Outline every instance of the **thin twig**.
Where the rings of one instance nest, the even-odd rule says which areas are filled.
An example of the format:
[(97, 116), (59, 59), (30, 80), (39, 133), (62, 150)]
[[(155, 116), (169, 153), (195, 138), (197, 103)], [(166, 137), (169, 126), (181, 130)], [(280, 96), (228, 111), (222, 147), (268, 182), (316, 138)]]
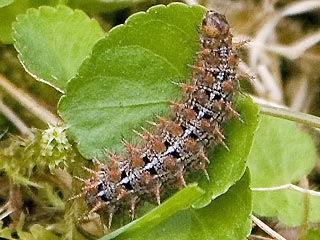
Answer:
[(261, 236), (257, 235), (255, 235), (251, 234), (250, 236), (249, 234), (249, 239), (254, 239), (269, 240), (273, 240), (273, 239)]
[[(306, 192), (303, 197), (304, 197), (303, 202), (304, 206), (303, 207), (303, 221), (300, 227), (299, 226), (299, 231), (298, 235), (299, 235), (298, 239), (303, 240), (307, 240), (308, 230), (309, 226), (308, 223), (310, 212), (310, 194), (307, 192)], [(309, 189), (309, 182), (307, 177), (305, 176), (307, 175), (303, 175), (299, 182), (299, 184), (305, 191), (305, 189)], [(319, 191), (319, 195), (320, 197), (320, 193)]]
[(31, 133), (30, 129), (26, 126), (22, 120), (8, 107), (3, 103), (1, 99), (0, 100), (0, 112), (11, 122), (12, 122), (21, 133), (22, 135), (26, 135)]
[(297, 111), (301, 111), (306, 104), (308, 98), (310, 94), (308, 88), (309, 86), (308, 79), (305, 77), (302, 78), (298, 80), (300, 81), (297, 81), (297, 84), (294, 96), (292, 98), (290, 106), (291, 109)]
[(267, 225), (264, 223), (259, 219), (253, 215), (250, 215), (251, 218), (254, 223), (262, 229), (262, 230), (275, 239), (280, 240), (286, 240), (285, 238), (280, 235), (280, 234), (276, 232)]
[(320, 31), (317, 32), (307, 37), (303, 38), (303, 39), (292, 44), (288, 46), (284, 45), (276, 44), (265, 46), (266, 49), (270, 51), (274, 52), (287, 58), (293, 60), (298, 58), (308, 49), (313, 46), (320, 41)]
[(59, 121), (58, 117), (46, 109), (37, 102), (25, 92), (21, 89), (18, 88), (2, 75), (0, 73), (0, 87), (4, 90), (13, 98), (35, 115), (41, 120), (46, 123), (53, 124), (51, 125), (56, 125)]
[(300, 14), (311, 11), (317, 8), (320, 8), (320, 2), (317, 0), (308, 0), (306, 1), (298, 1), (291, 4), (288, 4), (281, 13), (282, 16), (290, 16)]
[(8, 210), (0, 215), (0, 220), (4, 219), (5, 218), (14, 212), (14, 210), (9, 208)]
[(258, 74), (259, 74), (263, 84), (265, 86), (266, 90), (269, 94), (271, 99), (277, 102), (282, 102), (283, 96), (281, 86), (279, 86), (278, 82), (274, 78), (269, 70), (266, 65), (262, 65), (262, 64), (257, 66)]
[(265, 98), (258, 97), (254, 95), (250, 95), (249, 93), (249, 95), (253, 101), (255, 103), (259, 105), (264, 105), (280, 108), (286, 108), (288, 107), (282, 104), (273, 102), (274, 101), (263, 99)]
[(263, 104), (259, 104), (260, 112), (261, 113), (263, 114), (281, 118), (289, 120), (307, 125), (313, 127), (320, 128), (320, 118), (309, 114), (294, 111), (290, 109), (283, 107), (284, 108), (278, 107), (276, 107), (268, 105)]
[(286, 189), (289, 190), (295, 190), (300, 192), (309, 194), (315, 196), (320, 196), (320, 192), (319, 192), (312, 190), (302, 188), (292, 184), (287, 184), (283, 185), (274, 187), (266, 188), (251, 188), (251, 190), (256, 191), (274, 191)]
[[(250, 62), (250, 67), (255, 67), (258, 63), (259, 56), (263, 55), (262, 54), (263, 48), (268, 40), (269, 37), (274, 35), (272, 34), (276, 26), (281, 19), (286, 16), (290, 16), (304, 13), (320, 7), (319, 1), (315, 0), (311, 1), (310, 0), (306, 1), (299, 1), (289, 5), (279, 12), (273, 12), (273, 14), (270, 14), (270, 18), (265, 20), (265, 25), (259, 29), (258, 33), (256, 34), (255, 38), (252, 42), (252, 49), (249, 56)], [(306, 44), (309, 44), (310, 40), (309, 38)], [(307, 45), (303, 42), (303, 46)]]
[(9, 200), (7, 203), (0, 208), (0, 220), (4, 219), (6, 217), (12, 213), (14, 211), (11, 209), (11, 205)]

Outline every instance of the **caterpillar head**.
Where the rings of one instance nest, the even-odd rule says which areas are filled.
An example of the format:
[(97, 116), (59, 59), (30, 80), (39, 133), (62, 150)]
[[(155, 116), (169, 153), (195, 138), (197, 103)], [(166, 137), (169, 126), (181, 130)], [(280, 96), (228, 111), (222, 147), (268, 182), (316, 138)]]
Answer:
[(229, 31), (229, 25), (224, 15), (222, 15), (216, 12), (210, 10), (204, 15), (202, 27), (203, 32), (209, 37), (212, 38), (218, 37), (216, 36), (222, 34), (227, 34)]

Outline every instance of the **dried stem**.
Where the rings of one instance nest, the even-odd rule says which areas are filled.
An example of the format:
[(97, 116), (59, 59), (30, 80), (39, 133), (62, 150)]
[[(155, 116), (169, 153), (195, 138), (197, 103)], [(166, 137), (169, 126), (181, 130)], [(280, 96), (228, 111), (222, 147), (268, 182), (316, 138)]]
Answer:
[(41, 120), (46, 123), (53, 124), (51, 125), (56, 125), (59, 121), (58, 117), (46, 109), (37, 102), (25, 92), (21, 89), (18, 88), (2, 75), (0, 73), (0, 87), (4, 90), (13, 98), (35, 115)]
[(250, 215), (251, 218), (254, 223), (262, 229), (262, 230), (275, 239), (280, 240), (286, 240), (285, 238), (280, 235), (280, 234), (276, 232), (267, 225), (264, 223), (259, 219), (253, 215)]
[(289, 190), (295, 190), (300, 192), (309, 194), (315, 196), (320, 196), (320, 192), (319, 192), (312, 190), (302, 188), (292, 184), (287, 184), (283, 185), (274, 187), (266, 188), (251, 188), (251, 190), (256, 191), (274, 191), (286, 189)]
[(320, 118), (312, 115), (294, 111), (290, 109), (283, 107), (277, 107), (264, 104), (259, 104), (260, 112), (261, 113), (263, 114), (281, 118), (297, 122), (297, 123), (301, 123), (312, 127), (320, 128)]
[(273, 240), (271, 238), (263, 237), (264, 236), (255, 235), (251, 234), (250, 236), (249, 234), (249, 239), (253, 239), (268, 240)]
[(22, 135), (26, 135), (31, 133), (30, 129), (26, 126), (22, 120), (9, 108), (3, 103), (1, 99), (0, 100), (0, 112), (11, 122), (12, 122), (21, 133)]
[(274, 52), (287, 58), (293, 60), (298, 58), (309, 48), (313, 46), (320, 41), (320, 31), (317, 32), (289, 46), (282, 45), (278, 44), (269, 45), (265, 47), (268, 50)]
[(11, 214), (13, 211), (10, 207), (10, 202), (8, 201), (7, 203), (0, 208), (0, 220), (2, 220)]
[(275, 101), (281, 103), (283, 100), (283, 95), (281, 87), (276, 80), (272, 75), (270, 71), (267, 67), (266, 65), (258, 65), (257, 67), (258, 73), (260, 76), (261, 81), (265, 88), (266, 92), (270, 93), (269, 94), (269, 98), (270, 98)]

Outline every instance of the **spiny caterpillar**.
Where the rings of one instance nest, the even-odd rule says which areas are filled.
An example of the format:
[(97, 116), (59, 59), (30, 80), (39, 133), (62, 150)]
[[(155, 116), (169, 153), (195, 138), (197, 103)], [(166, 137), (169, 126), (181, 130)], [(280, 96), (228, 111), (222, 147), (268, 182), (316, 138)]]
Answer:
[(111, 225), (113, 215), (121, 209), (128, 209), (134, 219), (136, 207), (146, 201), (156, 201), (159, 205), (161, 194), (170, 189), (180, 189), (186, 186), (185, 177), (192, 172), (201, 171), (209, 178), (206, 168), (209, 161), (206, 155), (206, 150), (211, 149), (218, 145), (222, 145), (228, 149), (224, 141), (225, 139), (222, 129), (222, 125), (233, 117), (241, 120), (239, 115), (232, 107), (235, 95), (239, 88), (237, 68), (238, 62), (235, 50), (246, 42), (232, 43), (232, 35), (229, 30), (229, 25), (224, 15), (209, 10), (204, 16), (200, 30), (200, 49), (197, 54), (193, 69), (190, 84), (178, 83), (182, 90), (182, 101), (170, 103), (170, 116), (166, 118), (158, 117), (157, 123), (152, 123), (155, 129), (152, 133), (145, 130), (140, 134), (141, 142), (138, 146), (134, 146), (125, 141), (126, 153), (121, 155), (109, 154), (109, 164), (98, 163), (97, 170), (86, 169), (91, 173), (90, 179), (82, 180), (84, 184), (81, 193), (73, 198), (84, 196), (88, 205), (92, 208), (90, 213), (103, 209), (109, 216), (109, 228)]

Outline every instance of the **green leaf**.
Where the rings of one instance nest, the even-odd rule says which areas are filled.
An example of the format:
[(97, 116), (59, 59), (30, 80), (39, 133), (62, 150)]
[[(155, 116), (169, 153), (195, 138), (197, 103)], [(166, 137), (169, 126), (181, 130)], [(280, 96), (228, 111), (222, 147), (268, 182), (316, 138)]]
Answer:
[[(30, 227), (30, 232), (23, 231), (18, 229), (17, 233), (19, 237), (20, 240), (29, 240), (46, 239), (55, 240), (59, 240), (60, 238), (54, 234), (54, 233), (49, 230), (45, 229), (45, 228), (38, 224), (35, 224)], [(13, 237), (12, 239), (14, 239)]]
[(210, 203), (212, 196), (215, 197), (227, 191), (229, 187), (239, 180), (245, 171), (247, 158), (252, 146), (254, 134), (259, 122), (258, 113), (258, 107), (252, 103), (251, 98), (240, 94), (236, 97), (235, 108), (239, 113), (243, 122), (234, 119), (225, 125), (224, 130), (227, 145), (230, 150), (230, 153), (222, 146), (219, 147), (210, 152), (208, 157), (211, 163), (208, 165), (207, 170), (210, 177), (210, 182), (203, 176), (199, 181), (199, 186), (205, 190), (206, 190), (206, 194), (202, 196), (200, 200), (198, 200), (194, 206), (200, 208)]
[(196, 184), (192, 184), (182, 190), (174, 195), (162, 204), (140, 218), (132, 222), (104, 237), (100, 240), (106, 240), (114, 238), (120, 235), (126, 239), (126, 236), (130, 236), (133, 234), (141, 233), (149, 231), (151, 229), (161, 222), (174, 214), (183, 208), (190, 207), (193, 202), (197, 199), (204, 193)]
[[(243, 176), (240, 181), (230, 188), (228, 192), (212, 201), (211, 204), (204, 208), (200, 209), (188, 209), (180, 211), (160, 224), (147, 231), (142, 231), (142, 225), (141, 228), (131, 232), (124, 232), (115, 239), (144, 239), (175, 240), (204, 239), (225, 240), (223, 239), (236, 240), (245, 239), (251, 233), (251, 223), (250, 216), (252, 208), (252, 203), (251, 192), (249, 187), (250, 181), (250, 175), (248, 170)], [(111, 239), (111, 234), (99, 240)]]
[[(316, 150), (311, 138), (307, 133), (300, 131), (296, 129), (295, 123), (285, 120), (264, 116), (261, 121), (259, 129), (256, 134), (254, 144), (248, 160), (248, 165), (252, 174), (252, 188), (259, 188), (275, 187), (290, 183), (295, 183), (301, 179), (303, 175), (308, 175), (314, 166), (316, 159)], [(291, 190), (279, 190), (275, 191), (254, 192), (253, 196), (254, 202), (254, 211), (257, 215), (264, 216), (274, 216), (278, 217), (280, 221), (289, 226), (298, 226), (302, 224), (307, 213), (307, 219), (312, 222), (320, 220), (320, 208), (315, 206), (319, 203), (319, 197), (311, 196), (306, 205), (304, 193)], [(309, 204), (309, 209), (305, 209)]]
[(4, 225), (2, 220), (1, 222), (0, 220), (0, 238), (12, 240), (14, 240), (13, 236), (12, 238), (12, 233), (10, 229), (8, 228), (10, 227), (5, 226), (7, 227), (2, 226)]
[(10, 5), (12, 2), (13, 4), (13, 0), (0, 0), (0, 8), (2, 8), (2, 7)]
[(303, 193), (293, 190), (278, 190), (276, 191), (272, 191), (262, 192), (256, 191), (253, 192), (254, 206), (254, 210), (255, 214), (262, 216), (269, 217), (277, 217), (283, 223), (289, 226), (295, 227), (300, 226), (307, 220), (307, 222), (312, 223), (320, 223), (320, 196), (314, 196)]
[(7, 44), (9, 44), (13, 43), (13, 40), (11, 35), (12, 33), (12, 24), (16, 19), (17, 15), (25, 13), (29, 8), (33, 7), (37, 7), (43, 5), (52, 5), (56, 4), (57, 0), (1, 0), (0, 3), (0, 42)]
[[(305, 203), (309, 208), (307, 214), (308, 212), (308, 221), (314, 223), (320, 223), (320, 196), (318, 196), (308, 195), (309, 201), (310, 202)], [(306, 198), (306, 194), (304, 194), (305, 199)]]
[(200, 26), (204, 9), (197, 6), (190, 6), (175, 3), (168, 6), (158, 6), (151, 8), (145, 13), (137, 13), (128, 18), (125, 24), (112, 29), (108, 35), (94, 46), (92, 54), (81, 66), (76, 77), (69, 82), (67, 86), (66, 95), (60, 100), (59, 109), (61, 115), (68, 125), (70, 134), (78, 141), (80, 153), (87, 158), (97, 156), (103, 157), (102, 150), (106, 148), (119, 153), (123, 148), (121, 142), (123, 137), (130, 140), (135, 136), (131, 129), (138, 129), (147, 120), (154, 120), (156, 114), (168, 114), (169, 101), (180, 98), (181, 91), (172, 81), (179, 82), (188, 80), (191, 70), (186, 64), (192, 64), (194, 56), (199, 46), (198, 41), (199, 35), (195, 26)]
[(81, 63), (89, 54), (94, 44), (103, 34), (102, 30), (99, 25), (95, 20), (90, 20), (86, 14), (78, 10), (73, 10), (64, 6), (60, 6), (56, 8), (48, 7), (41, 7), (38, 9), (29, 9), (26, 14), (18, 17), (17, 22), (13, 26), (14, 31), (13, 35), (15, 42), (15, 46), (19, 53), (19, 58), (27, 70), (39, 80), (55, 87), (61, 91), (64, 91), (67, 81), (75, 75)]
[(318, 228), (319, 229), (315, 228), (310, 228), (308, 231), (307, 236), (307, 240), (319, 240), (320, 238), (320, 229)]
[(148, 0), (69, 0), (67, 4), (73, 8), (79, 8), (87, 10), (85, 11), (98, 12), (109, 12), (133, 6), (143, 2), (146, 2)]
[(35, 224), (30, 227), (30, 231), (34, 237), (34, 239), (46, 239), (55, 240), (59, 240), (60, 238), (54, 234), (54, 233), (50, 231), (45, 229), (45, 228), (38, 224)]

